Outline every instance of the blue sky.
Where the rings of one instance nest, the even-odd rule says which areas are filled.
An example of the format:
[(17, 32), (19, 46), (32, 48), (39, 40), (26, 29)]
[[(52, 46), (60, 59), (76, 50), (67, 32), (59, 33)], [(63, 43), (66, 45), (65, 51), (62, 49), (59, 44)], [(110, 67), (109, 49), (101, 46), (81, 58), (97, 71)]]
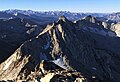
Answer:
[(18, 9), (27, 10), (31, 9), (29, 10), (45, 11), (58, 11), (56, 10), (62, 11), (60, 10), (65, 11), (80, 12), (96, 12), (105, 13), (116, 12), (120, 11), (120, 0), (0, 0), (0, 10), (13, 9)]

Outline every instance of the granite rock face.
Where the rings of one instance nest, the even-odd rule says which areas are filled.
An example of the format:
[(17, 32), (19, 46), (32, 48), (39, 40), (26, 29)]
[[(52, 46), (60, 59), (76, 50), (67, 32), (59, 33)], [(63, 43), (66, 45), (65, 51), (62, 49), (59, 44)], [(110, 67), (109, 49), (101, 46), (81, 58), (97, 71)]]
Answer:
[(84, 31), (81, 29), (76, 28), (76, 24), (68, 20), (63, 16), (61, 16), (58, 21), (48, 25), (46, 27), (42, 32), (40, 32), (38, 36), (30, 39), (24, 42), (9, 58), (0, 64), (0, 80), (3, 81), (11, 81), (18, 82), (23, 81), (30, 82), (119, 82), (120, 75), (119, 71), (120, 65), (119, 67), (120, 61), (120, 55), (119, 57), (120, 51), (120, 46), (119, 44), (120, 40), (119, 38), (103, 36), (95, 33), (87, 32), (89, 31)]
[(115, 31), (118, 37), (120, 37), (120, 23), (115, 23), (117, 24), (112, 24), (111, 26), (111, 30)]

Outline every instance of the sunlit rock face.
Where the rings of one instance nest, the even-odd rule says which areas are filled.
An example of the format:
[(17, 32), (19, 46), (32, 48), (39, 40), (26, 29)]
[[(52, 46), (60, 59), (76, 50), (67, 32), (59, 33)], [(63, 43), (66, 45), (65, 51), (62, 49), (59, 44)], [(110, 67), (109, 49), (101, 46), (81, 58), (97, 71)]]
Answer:
[(111, 30), (115, 31), (118, 37), (120, 37), (120, 23), (116, 23), (118, 24), (112, 24), (111, 26)]

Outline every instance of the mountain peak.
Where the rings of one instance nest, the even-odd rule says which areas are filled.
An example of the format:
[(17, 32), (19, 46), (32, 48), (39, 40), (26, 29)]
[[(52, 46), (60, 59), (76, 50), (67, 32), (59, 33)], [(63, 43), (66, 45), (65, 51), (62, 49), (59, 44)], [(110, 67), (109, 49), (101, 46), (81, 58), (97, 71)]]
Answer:
[(64, 16), (60, 16), (58, 20), (59, 21), (61, 21), (66, 22), (67, 20), (67, 18), (63, 15)]
[(82, 19), (88, 21), (92, 23), (96, 23), (97, 19), (96, 21), (96, 18), (90, 15), (87, 16)]
[(53, 28), (55, 24), (53, 23), (50, 25), (49, 23), (44, 30), (35, 38), (37, 38), (42, 35), (44, 34)]

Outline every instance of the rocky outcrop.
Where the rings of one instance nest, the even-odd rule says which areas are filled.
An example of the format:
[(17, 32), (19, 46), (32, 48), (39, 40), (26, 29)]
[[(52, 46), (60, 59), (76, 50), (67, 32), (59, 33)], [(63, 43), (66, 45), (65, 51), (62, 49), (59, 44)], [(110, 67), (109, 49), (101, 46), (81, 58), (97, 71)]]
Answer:
[(120, 55), (119, 57), (120, 51), (120, 45), (118, 45), (120, 40), (119, 38), (115, 38), (104, 36), (103, 36), (76, 28), (76, 24), (68, 20), (63, 16), (61, 16), (58, 21), (48, 25), (47, 26), (42, 32), (40, 32), (38, 36), (24, 42), (8, 59), (0, 64), (0, 80), (4, 80), (5, 81), (9, 80), (16, 81), (27, 81), (55, 82), (86, 82), (84, 81), (91, 82), (119, 82), (120, 78), (119, 69), (119, 65), (120, 59), (119, 61)]
[(116, 23), (118, 24), (112, 24), (111, 27), (111, 31), (112, 29), (115, 33), (116, 31), (117, 36), (120, 37), (120, 23)]
[(94, 17), (90, 15), (88, 16), (87, 16), (80, 20), (76, 21), (76, 28), (91, 32), (101, 35), (106, 36), (112, 37), (116, 37), (116, 33), (114, 31), (110, 30), (110, 24), (109, 24), (106, 22), (102, 22), (98, 20)]

